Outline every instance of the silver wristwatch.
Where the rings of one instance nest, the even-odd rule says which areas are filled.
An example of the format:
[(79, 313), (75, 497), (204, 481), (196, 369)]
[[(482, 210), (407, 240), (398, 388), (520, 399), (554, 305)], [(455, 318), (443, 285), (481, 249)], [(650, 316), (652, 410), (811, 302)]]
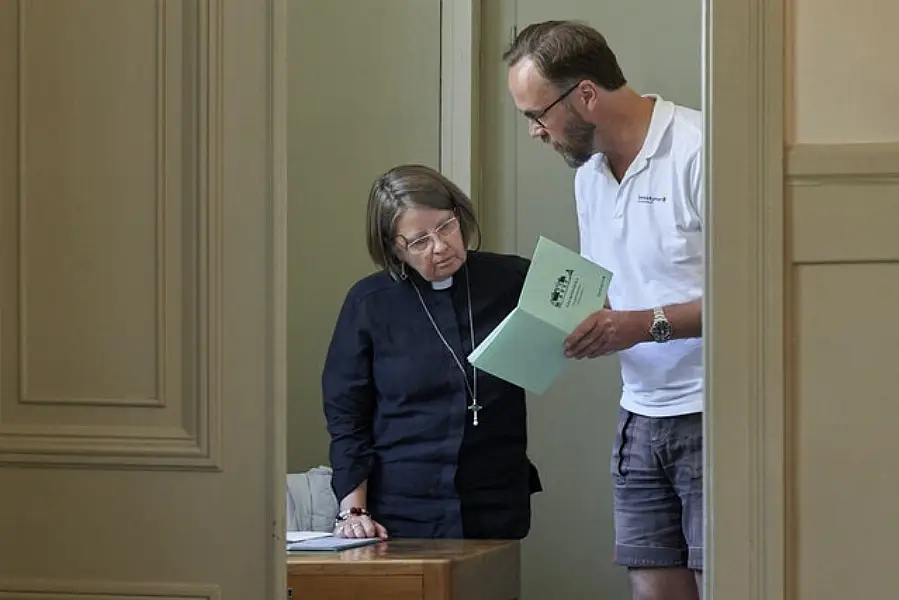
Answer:
[(650, 328), (650, 333), (654, 341), (658, 343), (666, 342), (670, 340), (672, 335), (672, 329), (666, 315), (661, 307), (657, 307), (653, 309), (653, 322)]

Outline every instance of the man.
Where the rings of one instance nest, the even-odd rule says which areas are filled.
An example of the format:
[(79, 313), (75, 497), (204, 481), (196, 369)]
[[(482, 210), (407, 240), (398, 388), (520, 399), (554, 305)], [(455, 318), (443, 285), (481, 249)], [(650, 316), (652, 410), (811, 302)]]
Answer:
[(703, 263), (701, 172), (702, 114), (653, 96), (642, 96), (629, 87), (612, 50), (599, 32), (578, 22), (552, 21), (531, 25), (519, 33), (503, 56), (509, 67), (508, 88), (517, 107), (529, 121), (529, 135), (551, 145), (576, 172), (574, 185), (582, 255), (614, 272), (605, 309), (588, 317), (566, 340), (566, 353), (573, 358), (591, 358), (619, 353), (623, 382), (619, 423), (610, 467), (613, 479), (617, 563), (628, 567), (634, 600), (697, 600), (700, 596), (703, 563), (702, 450), (703, 371), (701, 330)]

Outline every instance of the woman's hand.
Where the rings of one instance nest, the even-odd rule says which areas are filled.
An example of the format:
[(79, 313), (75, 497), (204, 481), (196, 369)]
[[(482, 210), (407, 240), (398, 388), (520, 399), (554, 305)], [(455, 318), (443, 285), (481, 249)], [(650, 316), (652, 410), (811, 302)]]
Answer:
[(381, 539), (387, 539), (388, 536), (385, 528), (370, 517), (366, 515), (351, 515), (344, 520), (336, 523), (334, 533), (337, 537), (352, 538), (372, 538), (377, 537)]

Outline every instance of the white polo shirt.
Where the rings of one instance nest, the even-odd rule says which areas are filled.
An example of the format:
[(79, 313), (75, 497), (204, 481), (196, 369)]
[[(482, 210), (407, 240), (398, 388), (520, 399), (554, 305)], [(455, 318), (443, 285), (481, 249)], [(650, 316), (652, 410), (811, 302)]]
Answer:
[[(645, 144), (619, 184), (603, 154), (597, 154), (577, 170), (574, 183), (582, 255), (613, 272), (609, 295), (611, 307), (618, 310), (641, 310), (694, 300), (702, 297), (704, 284), (701, 182), (702, 114), (657, 97)], [(702, 412), (703, 403), (703, 348), (701, 339), (677, 339), (664, 343), (642, 343), (619, 353), (623, 383), (621, 407), (643, 416), (660, 417)]]

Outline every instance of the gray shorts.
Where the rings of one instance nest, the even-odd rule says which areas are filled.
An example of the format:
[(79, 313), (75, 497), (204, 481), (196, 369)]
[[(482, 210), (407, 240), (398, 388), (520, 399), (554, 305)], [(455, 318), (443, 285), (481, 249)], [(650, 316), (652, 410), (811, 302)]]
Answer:
[(611, 461), (611, 471), (614, 487), (614, 518), (616, 537), (615, 559), (618, 564), (632, 568), (683, 567), (699, 571), (703, 570), (703, 438), (701, 413), (662, 418), (645, 417), (620, 409), (616, 438)]

